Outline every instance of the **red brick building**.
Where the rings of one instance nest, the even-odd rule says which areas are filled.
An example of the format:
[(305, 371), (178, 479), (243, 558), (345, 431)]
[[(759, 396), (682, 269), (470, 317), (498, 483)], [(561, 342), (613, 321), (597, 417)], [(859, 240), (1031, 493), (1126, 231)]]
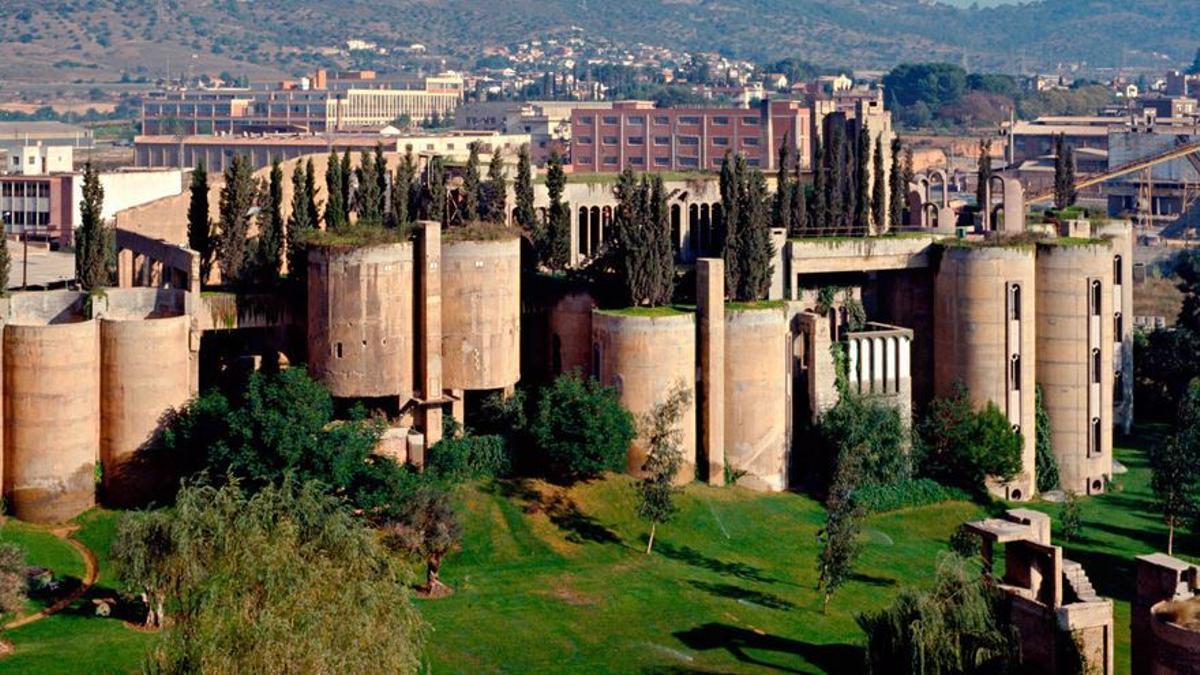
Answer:
[(576, 109), (571, 114), (571, 169), (578, 172), (617, 172), (628, 166), (640, 171), (690, 171), (719, 169), (726, 152), (742, 153), (750, 166), (768, 170), (776, 168), (779, 147), (786, 135), (794, 156), (800, 157), (805, 168), (809, 167), (811, 152), (811, 111), (803, 102), (790, 100), (768, 100), (751, 107), (655, 108), (652, 102), (632, 101), (615, 103), (612, 110)]

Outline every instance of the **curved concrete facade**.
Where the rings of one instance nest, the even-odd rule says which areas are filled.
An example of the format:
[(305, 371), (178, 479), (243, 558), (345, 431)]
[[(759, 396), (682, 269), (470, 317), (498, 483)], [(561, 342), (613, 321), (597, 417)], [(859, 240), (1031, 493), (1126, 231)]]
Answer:
[(951, 246), (944, 248), (935, 282), (934, 333), (934, 385), (937, 396), (952, 394), (956, 381), (965, 385), (976, 405), (983, 406), (988, 401), (993, 401), (1023, 435), (1022, 472), (1009, 483), (989, 485), (994, 493), (1006, 499), (1025, 500), (1032, 498), (1036, 487), (1035, 380), (1036, 329), (1035, 296), (1036, 269), (1034, 247), (981, 246), (977, 247)]
[(1152, 607), (1149, 623), (1151, 645), (1144, 645), (1151, 656), (1151, 663), (1138, 665), (1142, 672), (1158, 675), (1174, 675), (1197, 672), (1200, 667), (1200, 632), (1169, 621), (1159, 615), (1171, 607), (1171, 603), (1163, 600)]
[(740, 310), (729, 308), (725, 317), (724, 377), (725, 461), (733, 469), (747, 472), (738, 483), (755, 490), (776, 491), (787, 488), (788, 464), (787, 419), (789, 361), (787, 320), (783, 309)]
[(165, 316), (135, 312), (108, 313), (100, 322), (100, 346), (101, 420), (100, 457), (103, 468), (104, 501), (109, 504), (123, 506), (137, 504), (153, 491), (155, 476), (145, 464), (135, 468), (136, 453), (157, 437), (164, 413), (187, 402), (191, 392), (190, 382), (189, 317), (185, 315)]
[(442, 362), (444, 386), (451, 389), (482, 390), (505, 388), (516, 384), (520, 376), (520, 239), (514, 238), (498, 241), (466, 241), (442, 244)]
[(1113, 335), (1112, 304), (1113, 250), (1106, 242), (1090, 245), (1040, 245), (1037, 258), (1037, 372), (1053, 436), (1054, 453), (1058, 462), (1062, 487), (1084, 495), (1103, 492), (1106, 476), (1112, 476), (1112, 443)]
[(12, 318), (3, 330), (4, 466), (4, 491), (15, 517), (34, 522), (60, 522), (75, 516), (95, 505), (94, 479), (100, 432), (98, 323), (81, 318), (85, 295), (65, 292), (13, 299), (11, 306)]
[(413, 304), (413, 246), (410, 242), (358, 247), (312, 247), (309, 252), (307, 338), (309, 368), (314, 378), (326, 385), (334, 397), (355, 398), (399, 397), (401, 405), (412, 397), (414, 377), (413, 368), (414, 331)]
[[(615, 387), (624, 406), (639, 418), (665, 399), (671, 388), (678, 383), (694, 392), (696, 373), (696, 327), (694, 314), (680, 314), (661, 316), (637, 316), (595, 311), (592, 316), (593, 353), (597, 361), (593, 366), (603, 384)], [(681, 419), (684, 465), (679, 476), (679, 481), (690, 481), (695, 475), (696, 447), (695, 397)], [(641, 439), (635, 439), (628, 452), (627, 471), (638, 476), (644, 463), (647, 449)]]
[(570, 293), (558, 301), (552, 309), (549, 317), (550, 351), (547, 362), (551, 364), (551, 373), (555, 375), (576, 370), (586, 375), (592, 372), (591, 353), (592, 311), (597, 306), (591, 294), (584, 292)]

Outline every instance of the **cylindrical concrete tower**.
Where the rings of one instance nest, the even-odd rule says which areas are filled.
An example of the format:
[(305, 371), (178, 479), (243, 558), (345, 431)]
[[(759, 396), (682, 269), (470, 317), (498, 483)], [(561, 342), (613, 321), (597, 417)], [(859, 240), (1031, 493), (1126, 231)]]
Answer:
[(307, 338), (309, 367), (314, 378), (323, 383), (336, 398), (397, 398), (401, 406), (413, 397), (413, 328), (413, 245), (406, 242), (356, 247), (342, 246), (312, 246), (309, 251)]
[[(664, 401), (673, 386), (677, 384), (695, 392), (696, 371), (696, 335), (695, 316), (690, 313), (671, 313), (669, 309), (659, 316), (596, 310), (593, 314), (593, 366), (603, 384), (617, 388), (622, 403), (630, 412), (639, 417), (652, 411), (655, 405)], [(681, 419), (684, 465), (678, 478), (683, 481), (694, 479), (696, 457), (695, 397)], [(647, 449), (641, 439), (636, 439), (629, 449), (627, 471), (638, 476), (645, 461)]]
[(506, 388), (516, 384), (520, 376), (520, 239), (514, 237), (495, 241), (464, 241), (444, 243), (442, 250), (442, 350), (443, 382), (446, 389), (483, 390)]
[(1129, 221), (1108, 221), (1094, 225), (1094, 234), (1111, 239), (1113, 267), (1112, 294), (1113, 342), (1113, 368), (1114, 374), (1113, 391), (1114, 425), (1127, 433), (1131, 432), (1134, 419), (1133, 305), (1133, 237), (1132, 226)]
[(592, 369), (591, 357), (592, 311), (597, 305), (588, 292), (575, 292), (567, 295), (558, 301), (551, 310), (549, 318), (550, 350), (548, 361), (551, 375), (570, 372), (576, 370), (585, 375), (590, 374)]
[(4, 491), (15, 517), (33, 522), (60, 522), (71, 518), (95, 505), (95, 466), (99, 446), (100, 428), (98, 323), (62, 313), (48, 316), (18, 316), (4, 327)]
[(783, 308), (757, 309), (742, 309), (732, 306), (726, 309), (724, 360), (725, 461), (733, 469), (747, 472), (738, 483), (755, 490), (776, 491), (787, 488), (788, 468), (787, 411), (789, 392), (788, 326)]
[(118, 299), (121, 294), (144, 289), (112, 290), (108, 292), (108, 310), (100, 321), (101, 442), (100, 455), (103, 468), (104, 503), (119, 506), (134, 506), (153, 496), (157, 482), (166, 478), (150, 463), (137, 455), (154, 440), (160, 432), (164, 413), (185, 403), (190, 396), (189, 331), (190, 317), (182, 314), (164, 316), (134, 305), (122, 307)]
[(935, 284), (934, 328), (935, 391), (938, 396), (952, 395), (956, 382), (966, 386), (975, 404), (982, 407), (989, 401), (994, 402), (1023, 436), (1022, 472), (1007, 484), (993, 484), (989, 486), (994, 494), (1010, 500), (1029, 500), (1036, 490), (1035, 377), (1036, 349), (1035, 316), (1035, 250), (1033, 246), (980, 245), (976, 246), (948, 246), (943, 249)]
[(1113, 249), (1108, 241), (1096, 241), (1088, 244), (1050, 243), (1037, 246), (1037, 377), (1043, 391), (1043, 403), (1049, 417), (1055, 456), (1058, 462), (1062, 488), (1083, 494), (1094, 494), (1104, 491), (1106, 476), (1112, 476), (1113, 302)]

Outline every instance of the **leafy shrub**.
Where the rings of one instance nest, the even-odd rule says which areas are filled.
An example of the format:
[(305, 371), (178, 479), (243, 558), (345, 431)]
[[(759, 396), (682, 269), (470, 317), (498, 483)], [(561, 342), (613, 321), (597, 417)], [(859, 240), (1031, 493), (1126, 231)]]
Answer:
[(634, 417), (620, 404), (616, 390), (573, 372), (559, 377), (555, 382), (542, 390), (531, 429), (533, 438), (548, 470), (557, 477), (569, 479), (583, 479), (596, 476), (605, 471), (615, 471), (624, 469), (628, 447), (635, 435)]
[(496, 435), (448, 434), (430, 449), (427, 469), (436, 476), (455, 483), (503, 476), (509, 473), (511, 465), (504, 437)]
[(907, 508), (912, 508), (954, 500), (970, 500), (970, 495), (959, 489), (945, 486), (926, 478), (900, 480), (889, 483), (870, 485), (860, 488), (854, 492), (854, 500), (869, 513), (881, 513)]
[(817, 482), (822, 486), (827, 485), (836, 471), (837, 466), (853, 455), (858, 467), (859, 485), (864, 486), (889, 483), (909, 478), (910, 472), (909, 455), (905, 448), (906, 433), (897, 410), (878, 399), (857, 394), (846, 389), (842, 391), (838, 403), (823, 414), (819, 422), (819, 432), (824, 445), (825, 459), (823, 466), (818, 466)]
[(1002, 412), (990, 401), (983, 410), (976, 410), (965, 387), (959, 384), (951, 396), (933, 400), (927, 415), (917, 427), (915, 455), (919, 475), (949, 486), (958, 487), (981, 496), (986, 493), (986, 480), (990, 475), (1008, 481), (1022, 470), (1022, 436), (1016, 432)]

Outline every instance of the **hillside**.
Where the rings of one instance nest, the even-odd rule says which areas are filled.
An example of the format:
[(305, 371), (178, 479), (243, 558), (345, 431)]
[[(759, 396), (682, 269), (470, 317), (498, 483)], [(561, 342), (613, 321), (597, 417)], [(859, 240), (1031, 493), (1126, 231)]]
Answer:
[(58, 83), (111, 81), (126, 71), (133, 77), (162, 77), (168, 69), (247, 74), (253, 78), (302, 72), (328, 59), (315, 53), (356, 37), (392, 47), (419, 42), (468, 60), (488, 46), (535, 38), (573, 26), (620, 42), (639, 42), (695, 50), (717, 50), (752, 58), (799, 56), (818, 63), (865, 68), (886, 68), (901, 60), (966, 60), (972, 68), (1052, 67), (1061, 62), (1085, 61), (1093, 66), (1171, 65), (1189, 61), (1200, 40), (1200, 6), (1193, 0), (1045, 0), (1021, 5), (980, 2), (977, 7), (956, 7), (933, 0), (514, 0), (481, 3), (474, 0), (342, 0), (334, 4), (315, 0), (188, 0), (8, 0), (0, 5), (0, 29), (11, 38), (0, 47), (0, 79)]

